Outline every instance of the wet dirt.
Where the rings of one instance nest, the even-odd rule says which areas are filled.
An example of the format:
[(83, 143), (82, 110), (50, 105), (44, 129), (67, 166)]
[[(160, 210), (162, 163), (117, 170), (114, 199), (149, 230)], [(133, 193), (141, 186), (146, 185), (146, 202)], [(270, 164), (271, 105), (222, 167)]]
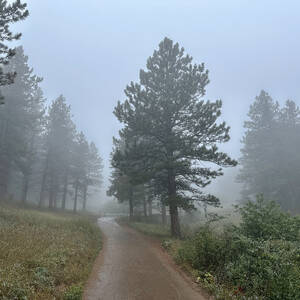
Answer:
[(151, 240), (139, 233), (125, 226), (121, 226), (112, 218), (100, 218), (98, 222), (104, 237), (104, 247), (96, 261), (91, 275), (84, 292), (83, 299), (86, 300), (167, 300), (171, 299), (190, 300), (203, 300), (208, 299), (193, 287), (184, 276), (175, 268), (167, 257), (163, 253)]

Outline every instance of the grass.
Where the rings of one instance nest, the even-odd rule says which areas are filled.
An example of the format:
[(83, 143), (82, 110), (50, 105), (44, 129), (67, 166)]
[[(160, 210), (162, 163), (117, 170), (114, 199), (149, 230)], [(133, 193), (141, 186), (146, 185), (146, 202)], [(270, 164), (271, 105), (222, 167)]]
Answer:
[(72, 300), (81, 299), (82, 289), (90, 273), (94, 260), (100, 249), (101, 243), (99, 230), (93, 219), (86, 216), (73, 216), (69, 214), (59, 214), (14, 208), (1, 205), (0, 210), (0, 299), (59, 299)]
[(154, 237), (163, 238), (170, 238), (170, 231), (169, 227), (160, 225), (161, 224), (155, 224), (136, 222), (131, 222), (133, 223), (128, 223), (129, 226), (147, 235), (156, 236)]
[(156, 237), (160, 239), (171, 238), (170, 227), (167, 225), (158, 224), (154, 223), (150, 223), (133, 221), (129, 221), (128, 217), (119, 217), (118, 220), (119, 223), (124, 224), (146, 235), (148, 235)]

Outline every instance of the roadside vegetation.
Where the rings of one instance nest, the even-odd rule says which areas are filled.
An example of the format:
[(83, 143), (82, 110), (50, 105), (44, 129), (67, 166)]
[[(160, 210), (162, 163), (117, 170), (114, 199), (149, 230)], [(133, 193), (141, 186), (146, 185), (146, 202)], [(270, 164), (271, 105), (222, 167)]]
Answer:
[(16, 299), (20, 300), (31, 299), (57, 299), (72, 300), (81, 299), (82, 289), (89, 275), (95, 258), (101, 247), (100, 233), (94, 218), (87, 216), (76, 216), (69, 214), (45, 212), (15, 208), (1, 205), (0, 210), (0, 299)]
[[(216, 219), (202, 224), (192, 230), (186, 227), (185, 237), (181, 240), (173, 239), (169, 233), (169, 238), (162, 238), (162, 246), (172, 255), (176, 262), (192, 276), (194, 280), (211, 293), (218, 299), (291, 299), (300, 299), (300, 216), (292, 216), (282, 211), (276, 203), (264, 200), (261, 195), (255, 202), (249, 202), (242, 206), (236, 207), (241, 219), (238, 225)], [(144, 233), (150, 234), (161, 237), (166, 233), (164, 226), (138, 223), (131, 223), (131, 226)]]
[(145, 223), (141, 222), (128, 222), (127, 225), (147, 235), (156, 236), (154, 237), (163, 238), (170, 238), (171, 233), (169, 227), (158, 224)]

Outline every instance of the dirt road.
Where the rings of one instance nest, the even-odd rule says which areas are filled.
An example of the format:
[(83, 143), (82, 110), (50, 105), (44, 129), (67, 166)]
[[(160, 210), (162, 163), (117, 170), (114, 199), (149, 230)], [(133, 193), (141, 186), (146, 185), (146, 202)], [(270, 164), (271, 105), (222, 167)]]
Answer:
[(160, 250), (151, 243), (147, 238), (131, 229), (118, 225), (113, 218), (100, 218), (99, 224), (104, 235), (104, 248), (97, 260), (90, 279), (86, 287), (83, 299), (88, 300), (165, 300), (173, 299), (194, 300), (202, 300), (207, 299), (193, 289), (191, 285), (174, 268)]

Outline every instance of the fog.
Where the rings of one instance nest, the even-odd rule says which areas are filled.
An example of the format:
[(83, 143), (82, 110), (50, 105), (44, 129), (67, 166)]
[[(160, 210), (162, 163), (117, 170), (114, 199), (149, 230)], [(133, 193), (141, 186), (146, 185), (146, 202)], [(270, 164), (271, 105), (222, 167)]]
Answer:
[[(196, 63), (204, 63), (209, 72), (210, 81), (205, 98), (210, 100), (223, 99), (222, 117), (231, 127), (229, 143), (222, 145), (222, 149), (228, 152), (235, 159), (239, 159), (243, 129), (243, 124), (250, 105), (262, 89), (270, 93), (273, 99), (282, 103), (290, 98), (299, 104), (300, 87), (298, 82), (300, 73), (299, 42), (300, 21), (298, 15), (300, 4), (296, 1), (286, 1), (283, 6), (282, 1), (158, 1), (71, 1), (28, 1), (30, 17), (14, 26), (16, 30), (22, 32), (22, 38), (17, 44), (23, 46), (25, 54), (29, 56), (29, 63), (34, 69), (35, 74), (43, 77), (42, 88), (49, 103), (62, 93), (71, 105), (75, 121), (79, 129), (84, 131), (88, 138), (96, 143), (104, 162), (104, 183), (101, 190), (101, 202), (105, 199), (111, 173), (109, 159), (112, 148), (112, 137), (117, 135), (121, 126), (112, 113), (117, 101), (125, 98), (123, 90), (129, 82), (138, 80), (139, 70), (145, 67), (146, 60), (165, 36), (177, 42), (193, 57)], [(235, 171), (231, 170), (209, 187), (209, 191), (215, 191), (225, 202), (238, 200), (239, 196), (239, 187), (235, 182)]]

